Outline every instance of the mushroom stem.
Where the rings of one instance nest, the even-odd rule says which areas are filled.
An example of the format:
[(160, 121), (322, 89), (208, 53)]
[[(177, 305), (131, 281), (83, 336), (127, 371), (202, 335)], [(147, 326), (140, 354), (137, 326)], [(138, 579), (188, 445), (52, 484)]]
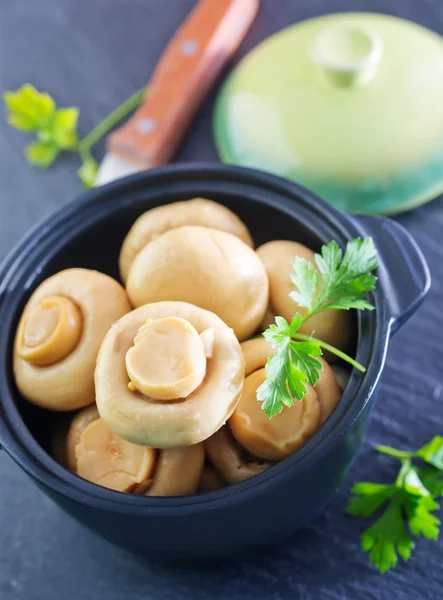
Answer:
[(144, 395), (154, 400), (171, 401), (186, 398), (200, 386), (206, 374), (206, 352), (204, 343), (195, 328), (186, 320), (176, 317), (167, 317), (154, 321), (150, 320), (140, 327), (134, 340), (134, 344), (126, 353), (126, 369), (130, 379), (129, 387), (131, 391), (139, 391)]
[(77, 345), (81, 337), (83, 324), (82, 313), (76, 304), (69, 298), (62, 296), (49, 296), (41, 301), (38, 305), (34, 307), (23, 321), (19, 335), (18, 353), (20, 357), (36, 366), (47, 366), (61, 361), (72, 352)]

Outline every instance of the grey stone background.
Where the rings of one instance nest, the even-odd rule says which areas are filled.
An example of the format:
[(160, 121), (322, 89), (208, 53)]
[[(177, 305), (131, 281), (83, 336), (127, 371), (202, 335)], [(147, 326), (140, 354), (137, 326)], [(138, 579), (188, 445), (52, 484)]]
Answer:
[[(330, 506), (328, 511), (286, 544), (261, 555), (208, 569), (170, 569), (147, 563), (95, 537), (57, 509), (4, 453), (0, 453), (0, 600), (23, 598), (31, 600), (108, 600), (261, 599), (435, 600), (443, 597), (443, 543), (420, 542), (409, 563), (382, 577), (368, 566), (367, 558), (359, 549), (359, 536), (364, 524), (342, 514), (352, 481), (362, 479), (387, 480), (394, 475), (394, 464), (375, 455), (370, 446), (379, 442), (402, 446), (419, 445), (443, 429), (442, 396), (443, 265), (441, 244), (443, 220), (442, 199), (398, 218), (418, 239), (429, 261), (433, 277), (433, 288), (429, 300), (392, 342), (381, 393), (367, 441), (343, 489)], [(13, 89), (28, 81), (52, 94), (61, 105), (78, 105), (81, 109), (81, 131), (86, 132), (121, 101), (145, 83), (169, 38), (193, 5), (192, 0), (0, 0), (0, 90)], [(29, 169), (23, 159), (24, 137), (6, 125), (0, 117), (0, 260), (32, 224), (81, 192), (74, 158), (62, 159), (47, 173)], [(292, 23), (315, 15), (345, 10), (385, 12), (409, 18), (443, 34), (443, 5), (441, 0), (262, 0), (260, 14), (236, 59), (268, 35)], [(178, 161), (217, 160), (211, 137), (212, 97), (205, 103), (178, 157)]]

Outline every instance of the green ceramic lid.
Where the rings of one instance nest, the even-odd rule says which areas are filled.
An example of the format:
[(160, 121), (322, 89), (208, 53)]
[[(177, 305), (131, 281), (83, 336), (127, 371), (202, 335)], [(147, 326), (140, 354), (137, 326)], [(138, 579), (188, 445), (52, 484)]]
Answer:
[(265, 170), (290, 178), (308, 187), (339, 208), (350, 212), (393, 213), (408, 209), (430, 200), (443, 192), (443, 38), (406, 20), (376, 14), (348, 13), (325, 16), (306, 21), (286, 29), (263, 42), (239, 64), (222, 89), (215, 111), (215, 139), (222, 161)]

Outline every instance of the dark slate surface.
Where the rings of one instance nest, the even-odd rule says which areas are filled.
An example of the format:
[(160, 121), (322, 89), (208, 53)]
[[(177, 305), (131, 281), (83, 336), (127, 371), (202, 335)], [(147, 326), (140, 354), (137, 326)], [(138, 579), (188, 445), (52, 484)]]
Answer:
[[(260, 556), (208, 570), (173, 570), (148, 564), (100, 540), (68, 518), (41, 493), (3, 452), (0, 456), (0, 599), (131, 600), (141, 598), (148, 600), (220, 599), (247, 600), (251, 598), (277, 599), (422, 600), (442, 598), (443, 543), (421, 542), (408, 565), (402, 565), (383, 578), (368, 566), (366, 556), (360, 552), (358, 538), (363, 524), (342, 514), (352, 481), (362, 479), (388, 480), (393, 474), (391, 463), (374, 455), (370, 445), (380, 441), (400, 446), (418, 445), (443, 429), (442, 393), (443, 267), (441, 245), (443, 221), (443, 201), (438, 200), (399, 219), (418, 239), (429, 261), (433, 277), (433, 289), (428, 302), (392, 341), (380, 398), (365, 445), (345, 486), (325, 514), (283, 546)], [(145, 82), (169, 37), (193, 4), (193, 0), (2, 0), (0, 7), (0, 90), (14, 89), (27, 80), (54, 95), (61, 105), (74, 104), (81, 107), (81, 127), (84, 132)], [(0, 121), (0, 259), (34, 222), (80, 193), (73, 159), (62, 160), (47, 173), (30, 170), (22, 160), (23, 137)], [(260, 15), (239, 54), (243, 54), (264, 37), (293, 22), (326, 12), (355, 9), (395, 13), (443, 33), (443, 6), (440, 0), (263, 0)], [(178, 160), (217, 160), (211, 139), (211, 98), (202, 110)]]

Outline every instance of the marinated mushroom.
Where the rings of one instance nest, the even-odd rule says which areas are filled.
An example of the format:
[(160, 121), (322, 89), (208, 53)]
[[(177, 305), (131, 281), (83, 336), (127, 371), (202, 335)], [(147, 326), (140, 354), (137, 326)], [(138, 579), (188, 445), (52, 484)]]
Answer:
[(134, 223), (125, 239), (121, 250), (119, 262), (121, 278), (125, 283), (131, 267), (138, 253), (149, 243), (167, 231), (187, 225), (201, 226), (224, 231), (238, 237), (249, 246), (253, 247), (253, 241), (247, 228), (235, 213), (224, 206), (214, 201), (202, 198), (196, 198), (189, 200), (177, 202), (153, 208), (140, 216)]
[(103, 420), (99, 419), (89, 424), (83, 432), (76, 447), (76, 471), (79, 476), (89, 481), (110, 489), (123, 492), (131, 492), (138, 486), (148, 481), (154, 473), (157, 456), (154, 449), (129, 443), (118, 436), (110, 429)]
[(175, 448), (157, 451), (149, 447), (132, 444), (122, 439), (110, 429), (101, 418), (90, 423), (82, 432), (76, 446), (76, 472), (81, 477), (104, 487), (118, 491), (155, 496), (176, 496), (192, 494), (197, 491), (203, 468), (205, 455), (203, 445), (198, 444), (184, 448)]
[(151, 485), (147, 489), (144, 493), (148, 496), (176, 496), (187, 495), (195, 493), (198, 489), (203, 469), (205, 457), (205, 452), (202, 442), (191, 446), (160, 450), (156, 468)]
[(67, 463), (70, 470), (75, 472), (77, 467), (76, 448), (83, 432), (90, 424), (100, 418), (96, 405), (96, 403), (80, 410), (72, 419), (65, 441), (67, 457)]
[(320, 358), (323, 368), (315, 388), (307, 385), (307, 392), (302, 401), (295, 401), (293, 406), (270, 419), (261, 409), (261, 404), (257, 401), (256, 394), (258, 387), (266, 380), (265, 363), (272, 351), (266, 340), (257, 338), (243, 343), (242, 348), (244, 354), (246, 378), (242, 397), (229, 422), (229, 426), (235, 439), (254, 456), (267, 460), (280, 460), (288, 456), (305, 443), (332, 412), (340, 399), (341, 393), (334, 374), (327, 362)]
[[(323, 424), (336, 407), (341, 397), (341, 394), (344, 389), (340, 383), (336, 373), (346, 373), (343, 368), (337, 366), (331, 367), (326, 360), (321, 357), (316, 357), (322, 363), (322, 370), (320, 373), (320, 378), (314, 388), (320, 404), (320, 424)], [(260, 337), (243, 342), (241, 346), (245, 361), (245, 376), (246, 378), (253, 373), (265, 367), (268, 358), (274, 351), (263, 337)]]
[(244, 381), (244, 360), (240, 345), (232, 330), (215, 314), (184, 302), (159, 302), (140, 307), (123, 317), (111, 327), (103, 342), (97, 361), (95, 376), (97, 406), (101, 417), (114, 432), (129, 442), (164, 449), (193, 445), (206, 439), (221, 427), (232, 414), (240, 398)]
[(242, 397), (229, 422), (230, 428), (235, 439), (254, 456), (273, 461), (280, 460), (288, 456), (305, 443), (307, 439), (313, 435), (320, 425), (320, 404), (316, 393), (311, 386), (307, 385), (307, 391), (302, 401), (295, 401), (293, 406), (270, 419), (261, 409), (261, 404), (257, 401), (256, 394), (257, 389), (266, 379), (265, 368), (252, 372), (246, 379)]
[(132, 309), (124, 289), (115, 280), (101, 273), (85, 269), (69, 269), (58, 273), (43, 282), (33, 293), (24, 310), (18, 326), (13, 353), (14, 373), (18, 389), (30, 402), (45, 408), (61, 411), (73, 410), (93, 403), (95, 398), (94, 383), (94, 373), (96, 358), (101, 342), (112, 323)]
[[(283, 316), (289, 323), (296, 312), (304, 316), (307, 312), (306, 308), (298, 306), (289, 296), (295, 287), (290, 278), (294, 261), (297, 256), (307, 260), (316, 266), (314, 252), (305, 246), (296, 242), (283, 240), (277, 240), (266, 243), (257, 249), (257, 254), (261, 259), (267, 271), (269, 282), (269, 307), (262, 325), (263, 330), (273, 321), (275, 316)], [(350, 329), (350, 316), (347, 311), (339, 310), (328, 310), (313, 316), (300, 327), (299, 332), (313, 336), (344, 351), (349, 343)], [(334, 359), (333, 355), (327, 354), (329, 361)]]
[(228, 426), (224, 426), (204, 442), (208, 460), (216, 470), (220, 477), (230, 484), (235, 484), (246, 480), (267, 470), (272, 465), (268, 462), (259, 461), (248, 456), (241, 447), (237, 444), (232, 436)]
[(146, 246), (136, 257), (129, 272), (127, 283), (127, 291), (132, 304), (137, 307), (150, 303), (167, 300), (188, 302), (218, 315), (235, 333), (239, 340), (246, 339), (258, 328), (263, 319), (268, 303), (268, 280), (264, 266), (255, 252), (239, 238), (225, 232), (204, 227), (186, 226), (168, 231)]

